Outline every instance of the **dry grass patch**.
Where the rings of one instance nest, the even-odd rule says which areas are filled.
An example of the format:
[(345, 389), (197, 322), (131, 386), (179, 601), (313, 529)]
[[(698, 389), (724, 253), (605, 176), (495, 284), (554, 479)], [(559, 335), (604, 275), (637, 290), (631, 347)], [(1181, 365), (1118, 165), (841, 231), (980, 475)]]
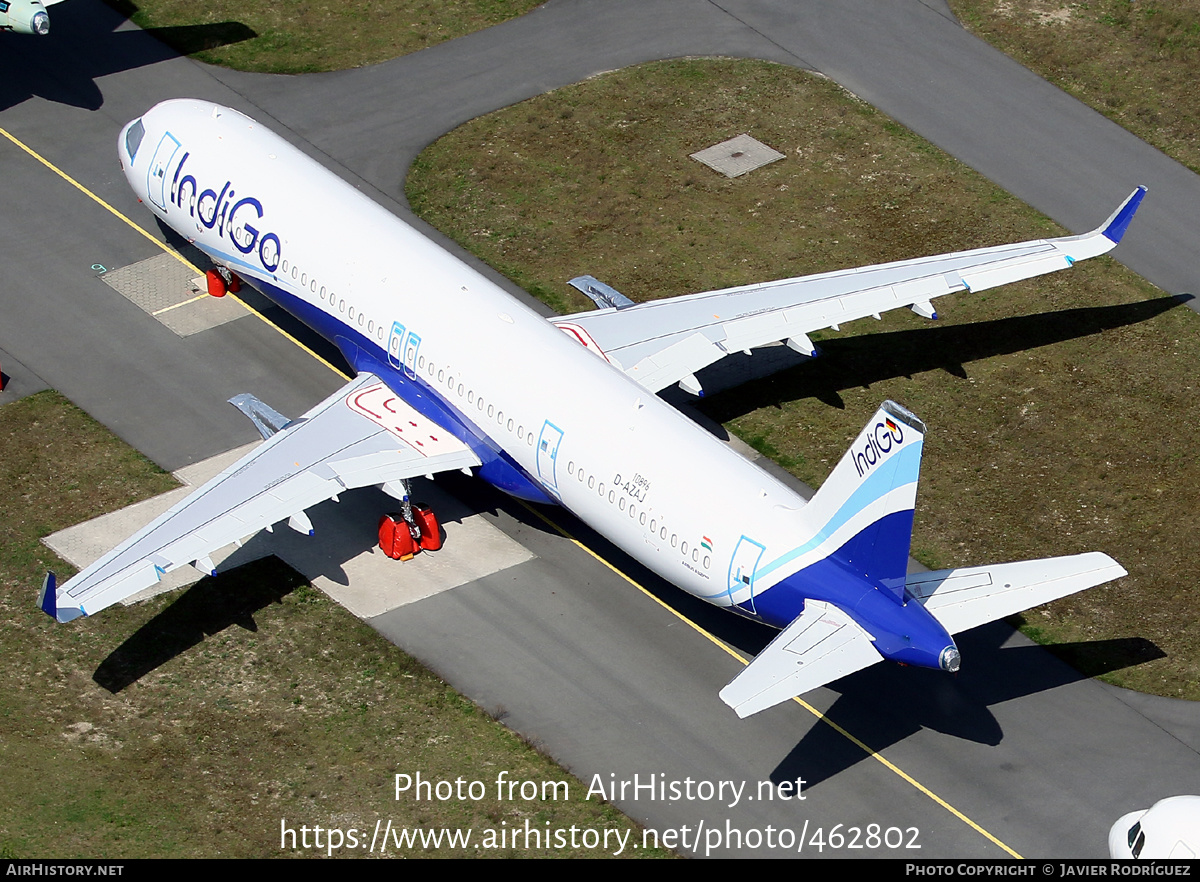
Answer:
[[(1188, 533), (1200, 468), (1190, 451), (1190, 428), (1200, 417), (1192, 370), (1200, 360), (1197, 316), (1106, 257), (1055, 275), (1010, 287), (938, 301), (943, 320), (931, 324), (905, 311), (822, 334), (822, 359), (704, 400), (703, 410), (813, 484), (819, 484), (880, 401), (890, 396), (914, 410), (929, 426), (914, 544), (915, 555), (934, 568), (1104, 549), (1130, 569), (1130, 577), (1032, 614), (1045, 638), (1084, 642), (1100, 659), (1084, 666), (1130, 686), (1169, 695), (1200, 698), (1200, 602), (1192, 588), (1200, 576)], [(432, 145), (417, 161), (406, 185), (410, 202), (425, 218), (563, 313), (591, 308), (564, 280), (587, 271), (637, 300), (1063, 233), (1054, 224), (826, 80), (765, 62), (685, 61), (649, 65), (605, 75), (475, 120)], [(730, 181), (688, 158), (689, 153), (744, 132), (787, 154), (787, 159)], [(1112, 207), (1097, 205), (1097, 224)]]
[(201, 5), (183, 0), (107, 0), (112, 6), (180, 52), (206, 62), (242, 70), (275, 73), (296, 73), (348, 69), (388, 60), (479, 30), (525, 13), (537, 5), (537, 0), (407, 0), (400, 2), (333, 3), (328, 0), (292, 0), (282, 3), (243, 3), (232, 0), (209, 0)]
[(1195, 84), (1200, 77), (1200, 7), (1192, 0), (1096, 0), (1069, 4), (1060, 0), (950, 0), (950, 6), (965, 26), (1012, 57), (1192, 169), (1200, 172), (1200, 108), (1195, 99)]

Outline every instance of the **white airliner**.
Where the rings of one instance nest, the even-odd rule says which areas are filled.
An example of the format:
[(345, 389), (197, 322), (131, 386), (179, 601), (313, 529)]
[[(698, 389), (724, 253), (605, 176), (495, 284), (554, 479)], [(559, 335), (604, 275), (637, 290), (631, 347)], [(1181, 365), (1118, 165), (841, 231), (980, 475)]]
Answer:
[(40, 603), (59, 622), (95, 612), (155, 583), (163, 573), (188, 564), (210, 574), (212, 552), (280, 522), (310, 534), (306, 509), (352, 488), (373, 485), (404, 499), (409, 478), (463, 468), (518, 498), (563, 506), (655, 572), (699, 598), (783, 630), (720, 695), (742, 717), (884, 659), (955, 672), (961, 659), (951, 634), (1125, 575), (1104, 553), (906, 575), (924, 426), (912, 413), (885, 401), (810, 503), (688, 420), (656, 395), (672, 383), (701, 394), (695, 372), (728, 354), (780, 341), (803, 353), (816, 354), (808, 333), (901, 306), (933, 319), (932, 298), (958, 291), (975, 291), (1061, 269), (1115, 247), (1145, 193), (1138, 188), (1099, 229), (1087, 234), (995, 247), (636, 304), (589, 276), (573, 280), (601, 309), (548, 321), (259, 124), (237, 111), (192, 99), (159, 104), (122, 130), (118, 144), (126, 179), (154, 214), (209, 255), (334, 342), (357, 371), (357, 378), (293, 423), (251, 398), (240, 403), (267, 440), (252, 453), (60, 587), (49, 573)]
[(63, 0), (0, 0), (0, 31), (11, 31), (16, 33), (45, 36), (50, 32), (50, 22), (46, 8)]

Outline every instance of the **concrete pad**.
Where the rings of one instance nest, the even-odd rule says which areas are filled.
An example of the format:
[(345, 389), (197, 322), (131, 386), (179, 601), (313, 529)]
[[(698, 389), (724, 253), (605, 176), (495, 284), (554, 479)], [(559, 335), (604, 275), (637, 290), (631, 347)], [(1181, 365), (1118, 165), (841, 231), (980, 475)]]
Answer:
[(747, 134), (742, 134), (726, 141), (692, 154), (692, 158), (731, 178), (739, 176), (771, 163), (785, 158), (784, 154), (773, 149)]
[[(80, 569), (89, 565), (183, 499), (197, 487), (205, 483), (257, 446), (256, 442), (173, 472), (183, 486), (125, 508), (70, 527), (44, 538), (43, 542), (65, 560)], [(158, 584), (128, 599), (129, 603), (192, 584), (201, 578), (201, 574), (188, 566), (164, 575)], [(218, 565), (228, 556), (230, 548), (212, 555), (213, 562)]]
[(208, 297), (205, 279), (193, 277), (191, 269), (173, 255), (162, 253), (134, 264), (102, 272), (100, 279), (180, 336), (189, 336), (246, 316), (249, 311), (233, 297)]
[[(413, 495), (434, 509), (446, 535), (442, 551), (423, 552), (407, 563), (392, 560), (377, 549), (377, 524), (382, 513), (398, 510), (399, 502), (373, 487), (344, 493), (340, 502), (326, 501), (307, 510), (315, 531), (312, 537), (300, 534), (280, 522), (271, 532), (261, 531), (239, 548), (232, 544), (210, 555), (218, 570), (226, 570), (274, 554), (360, 618), (368, 618), (495, 573), (533, 558), (532, 554), (433, 483), (422, 479), (413, 481)], [(257, 446), (252, 444), (175, 472), (184, 487), (50, 535), (43, 542), (77, 568), (87, 566)], [(199, 581), (201, 574), (188, 565), (165, 574), (158, 584), (127, 599), (130, 604)]]

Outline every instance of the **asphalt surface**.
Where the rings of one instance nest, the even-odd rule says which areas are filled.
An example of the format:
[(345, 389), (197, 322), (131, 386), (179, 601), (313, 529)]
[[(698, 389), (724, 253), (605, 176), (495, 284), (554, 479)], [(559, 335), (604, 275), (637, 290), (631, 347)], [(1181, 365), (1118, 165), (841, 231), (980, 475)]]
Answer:
[[(802, 800), (656, 800), (647, 796), (612, 800), (650, 827), (743, 833), (742, 846), (717, 853), (750, 854), (754, 831), (846, 828), (894, 828), (921, 848), (824, 849), (824, 856), (1005, 857), (980, 828), (1025, 856), (1103, 857), (1107, 828), (1118, 815), (1179, 792), (1200, 792), (1200, 710), (1189, 704), (1133, 696), (1085, 679), (1000, 625), (975, 630), (960, 641), (965, 663), (958, 678), (879, 665), (806, 697), (810, 703), (920, 784), (919, 788), (794, 702), (740, 722), (716, 697), (740, 666), (711, 641), (529, 513), (464, 480), (449, 488), (537, 555), (534, 559), (371, 620), (375, 626), (583, 777), (749, 782), (805, 781)], [(372, 68), (299, 78), (243, 75), (179, 60), (94, 0), (75, 0), (54, 9), (54, 35), (42, 44), (6, 38), (0, 54), (0, 125), (136, 223), (151, 223), (125, 186), (113, 153), (119, 127), (159, 100), (189, 95), (230, 104), (252, 114), (403, 216), (402, 183), (407, 165), (423, 146), (466, 119), (598, 72), (656, 58), (714, 54), (764, 58), (823, 72), (1074, 231), (1092, 227), (1138, 183), (1152, 191), (1117, 257), (1171, 293), (1196, 291), (1198, 178), (962, 31), (939, 2), (852, 0), (841, 3), (558, 0), (504, 25)], [(6, 141), (0, 141), (8, 172), (0, 200), (0, 368), (14, 380), (0, 403), (24, 388), (53, 385), (160, 464), (173, 469), (254, 439), (253, 428), (224, 401), (237, 392), (252, 391), (284, 413), (298, 414), (338, 386), (342, 379), (256, 319), (242, 319), (181, 339), (103, 283), (102, 270), (131, 265), (158, 253), (158, 247)], [(749, 653), (770, 635), (679, 595), (560, 513), (555, 516), (588, 546), (714, 634)], [(970, 824), (927, 795), (926, 789), (969, 819)]]

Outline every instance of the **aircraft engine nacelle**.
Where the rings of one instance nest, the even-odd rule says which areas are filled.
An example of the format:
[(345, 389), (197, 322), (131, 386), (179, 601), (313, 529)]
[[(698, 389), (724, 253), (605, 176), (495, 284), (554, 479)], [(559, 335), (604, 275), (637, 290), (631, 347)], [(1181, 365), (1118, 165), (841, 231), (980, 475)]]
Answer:
[(49, 17), (44, 3), (39, 0), (0, 0), (0, 30), (7, 30), (23, 34), (45, 35), (49, 33)]

